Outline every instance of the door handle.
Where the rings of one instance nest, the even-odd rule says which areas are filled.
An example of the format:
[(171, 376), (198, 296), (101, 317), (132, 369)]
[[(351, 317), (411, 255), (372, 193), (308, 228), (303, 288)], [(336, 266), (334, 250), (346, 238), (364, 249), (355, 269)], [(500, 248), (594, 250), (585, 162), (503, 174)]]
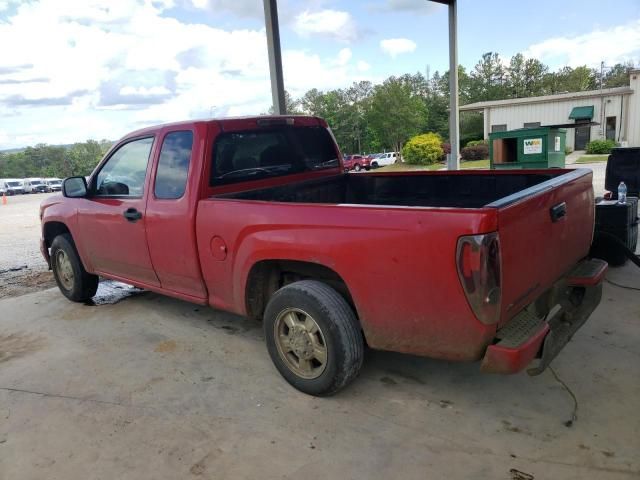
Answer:
[(123, 216), (130, 222), (136, 222), (136, 221), (141, 219), (142, 217), (142, 213), (136, 209), (134, 208), (128, 208), (128, 209), (124, 211)]
[(562, 203), (556, 205), (550, 208), (550, 214), (552, 222), (554, 223), (558, 221), (563, 217), (566, 215), (566, 202), (562, 202)]

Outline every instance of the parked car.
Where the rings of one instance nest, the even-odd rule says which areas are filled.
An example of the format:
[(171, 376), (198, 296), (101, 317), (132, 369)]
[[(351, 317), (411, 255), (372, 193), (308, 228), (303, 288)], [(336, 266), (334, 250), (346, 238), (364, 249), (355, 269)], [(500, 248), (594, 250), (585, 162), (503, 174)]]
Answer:
[[(331, 395), (351, 382), (358, 374), (364, 358), (364, 346), (457, 361), (480, 361), (483, 372), (514, 373), (529, 367), (533, 375), (543, 371), (599, 304), (607, 263), (587, 259), (594, 225), (592, 171), (584, 169), (371, 173), (367, 175), (345, 174), (339, 151), (325, 121), (316, 117), (265, 116), (177, 123), (135, 131), (114, 144), (86, 183), (85, 177), (70, 177), (63, 182), (63, 197), (48, 197), (41, 204), (42, 233), (41, 250), (63, 295), (72, 301), (85, 302), (95, 295), (100, 277), (115, 279), (173, 297), (262, 320), (268, 352), (278, 371), (293, 387), (312, 395)], [(384, 289), (370, 288), (383, 281)]]
[(353, 170), (358, 172), (363, 169), (368, 170), (371, 168), (371, 161), (368, 156), (358, 155), (347, 155), (343, 157), (344, 172), (347, 172)]
[(57, 178), (46, 178), (45, 177), (44, 182), (46, 186), (46, 191), (49, 192), (54, 192), (61, 191), (62, 181), (61, 179)]
[(47, 191), (47, 186), (42, 178), (28, 178), (23, 180), (24, 186), (24, 193), (43, 193)]
[(371, 161), (371, 166), (374, 168), (393, 164), (401, 161), (401, 157), (399, 153), (395, 152), (389, 152), (383, 153), (376, 154), (374, 158)]
[(8, 196), (12, 195), (23, 194), (24, 192), (24, 188), (23, 181), (18, 179), (4, 179), (3, 182), (5, 191)]

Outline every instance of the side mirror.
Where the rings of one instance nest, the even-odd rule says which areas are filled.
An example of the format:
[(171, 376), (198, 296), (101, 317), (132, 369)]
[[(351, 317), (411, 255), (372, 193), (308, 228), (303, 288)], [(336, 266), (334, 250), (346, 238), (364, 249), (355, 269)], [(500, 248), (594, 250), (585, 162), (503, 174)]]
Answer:
[(64, 197), (73, 198), (81, 198), (86, 197), (88, 189), (85, 177), (80, 176), (66, 178), (63, 182), (62, 187), (62, 192)]

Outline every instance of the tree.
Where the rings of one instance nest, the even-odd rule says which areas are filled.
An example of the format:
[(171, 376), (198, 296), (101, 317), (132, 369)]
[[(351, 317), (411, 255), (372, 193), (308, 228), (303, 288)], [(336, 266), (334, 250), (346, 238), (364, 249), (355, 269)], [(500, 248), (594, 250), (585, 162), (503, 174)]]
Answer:
[(422, 98), (413, 92), (410, 84), (400, 78), (391, 76), (380, 85), (375, 87), (371, 102), (371, 109), (369, 117), (369, 124), (382, 142), (384, 147), (391, 148), (395, 151), (401, 151), (403, 143), (409, 138), (421, 132), (426, 123), (426, 113), (425, 104)]
[(56, 177), (62, 178), (75, 175), (89, 175), (113, 143), (106, 140), (97, 141), (89, 140), (82, 143), (76, 143), (70, 147), (39, 144), (33, 147), (27, 147), (24, 151), (12, 153), (0, 153), (0, 178)]
[(629, 77), (629, 73), (632, 68), (633, 70), (633, 62), (628, 62), (624, 64), (619, 63), (615, 65), (605, 73), (603, 80), (603, 88), (611, 88), (624, 86), (628, 86), (630, 81)]
[(507, 97), (506, 72), (499, 54), (494, 52), (489, 52), (482, 55), (481, 59), (476, 65), (471, 74), (471, 80), (472, 80), (470, 92), (471, 101), (481, 101), (502, 99)]
[(551, 78), (547, 77), (547, 93), (551, 94), (567, 92), (576, 92), (595, 89), (597, 88), (597, 76), (595, 70), (591, 69), (586, 66), (581, 66), (574, 69), (567, 66), (552, 74)]
[(529, 58), (525, 61), (524, 68), (524, 95), (525, 97), (545, 95), (544, 79), (548, 72), (548, 67), (538, 60)]
[[(302, 113), (300, 110), (300, 104), (299, 100), (295, 100), (286, 89), (285, 92), (285, 103), (286, 113), (293, 115)], [(269, 108), (268, 112), (271, 116), (275, 113), (275, 109), (273, 105)]]

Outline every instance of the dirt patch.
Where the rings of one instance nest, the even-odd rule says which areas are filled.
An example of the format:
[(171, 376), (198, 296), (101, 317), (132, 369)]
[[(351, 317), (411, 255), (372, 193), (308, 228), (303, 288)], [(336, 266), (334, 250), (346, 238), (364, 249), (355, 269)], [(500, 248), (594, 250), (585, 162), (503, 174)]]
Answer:
[(46, 289), (55, 287), (56, 285), (52, 272), (47, 270), (35, 270), (27, 268), (14, 271), (6, 271), (0, 275), (0, 298), (14, 297)]
[(164, 353), (168, 353), (173, 352), (176, 350), (177, 346), (176, 342), (173, 340), (168, 340), (162, 342), (158, 344), (154, 350), (154, 352)]
[(15, 358), (21, 357), (39, 350), (44, 346), (45, 342), (43, 338), (34, 334), (16, 333), (9, 334), (0, 334), (0, 363), (8, 361)]

